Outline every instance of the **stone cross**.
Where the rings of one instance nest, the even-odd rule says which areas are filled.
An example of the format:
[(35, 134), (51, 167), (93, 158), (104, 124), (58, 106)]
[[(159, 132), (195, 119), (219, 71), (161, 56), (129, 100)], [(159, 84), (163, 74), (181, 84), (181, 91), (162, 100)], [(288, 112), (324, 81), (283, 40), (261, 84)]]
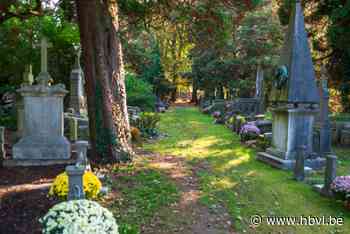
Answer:
[(331, 184), (335, 178), (336, 176), (336, 164), (337, 158), (335, 155), (331, 155), (331, 154), (326, 156), (326, 161), (325, 178), (325, 182), (321, 192), (325, 195), (328, 196), (332, 196)]
[(305, 157), (306, 147), (307, 146), (303, 145), (298, 147), (297, 146), (297, 151), (295, 163), (294, 172), (294, 178), (298, 181), (303, 181), (305, 177), (304, 168)]
[(46, 37), (42, 37), (40, 45), (41, 51), (41, 71), (38, 77), (37, 76), (37, 80), (40, 84), (45, 85), (47, 86), (52, 80), (48, 72), (48, 59), (47, 49), (51, 47), (52, 45), (50, 42), (49, 44)]

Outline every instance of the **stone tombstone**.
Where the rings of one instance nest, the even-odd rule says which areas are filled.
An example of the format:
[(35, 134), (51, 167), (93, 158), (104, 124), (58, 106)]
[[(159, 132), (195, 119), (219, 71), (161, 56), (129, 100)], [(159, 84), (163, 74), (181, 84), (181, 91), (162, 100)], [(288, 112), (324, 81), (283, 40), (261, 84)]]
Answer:
[(75, 113), (79, 115), (86, 114), (86, 104), (84, 92), (84, 81), (83, 72), (80, 65), (80, 61), (81, 51), (80, 46), (75, 46), (75, 49), (77, 52), (76, 60), (74, 68), (71, 72), (70, 79), (70, 95), (69, 106), (75, 110)]
[(47, 70), (47, 51), (48, 45), (47, 41), (44, 37), (41, 42), (41, 71), (39, 75), (36, 79), (38, 83), (37, 85), (23, 85), (18, 91), (23, 98), (24, 108), (24, 126), (23, 137), (13, 147), (13, 159), (19, 161), (27, 161), (26, 165), (43, 165), (61, 163), (66, 163), (66, 160), (70, 159), (71, 151), (70, 142), (63, 136), (63, 98), (68, 92), (62, 84), (59, 84), (51, 86), (50, 83), (52, 80)]
[(305, 160), (305, 166), (315, 169), (319, 169), (324, 163), (324, 159), (319, 158), (313, 151), (313, 129), (314, 119), (319, 111), (320, 95), (316, 84), (315, 73), (304, 23), (304, 18), (300, 0), (296, 0), (290, 19), (289, 26), (285, 39), (285, 43), (281, 55), (279, 65), (273, 83), (273, 87), (270, 99), (272, 104), (271, 109), (273, 117), (272, 132), (273, 132), (272, 147), (268, 148), (265, 152), (258, 153), (257, 159), (279, 168), (284, 169), (292, 169), (295, 162), (297, 149), (299, 145), (306, 145)]
[(321, 92), (322, 96), (320, 108), (320, 154), (324, 156), (330, 153), (331, 151), (331, 125), (329, 117), (329, 98), (328, 83), (327, 70), (325, 66), (322, 66), (321, 73)]
[(297, 151), (295, 163), (294, 170), (294, 178), (298, 181), (303, 181), (305, 177), (305, 171), (304, 173), (305, 163), (304, 165), (305, 160), (305, 156), (306, 146), (302, 145), (297, 147)]
[(68, 176), (69, 185), (68, 194), (68, 200), (85, 199), (85, 195), (83, 187), (83, 177), (85, 170), (85, 168), (74, 165), (71, 165), (66, 167), (66, 172)]
[(332, 196), (332, 194), (331, 185), (334, 180), (336, 176), (336, 169), (337, 157), (334, 155), (329, 154), (329, 155), (326, 156), (326, 160), (325, 177), (325, 182), (321, 192), (325, 195), (328, 196)]

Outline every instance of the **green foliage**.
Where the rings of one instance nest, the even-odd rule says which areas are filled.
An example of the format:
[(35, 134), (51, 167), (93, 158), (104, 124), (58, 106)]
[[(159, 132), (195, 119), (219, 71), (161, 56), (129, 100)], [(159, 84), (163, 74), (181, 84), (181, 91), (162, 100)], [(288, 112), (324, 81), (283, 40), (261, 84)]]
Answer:
[(151, 111), (155, 109), (155, 105), (156, 97), (153, 93), (152, 91), (153, 89), (151, 85), (147, 82), (142, 79), (138, 78), (133, 74), (132, 73), (128, 73), (127, 72), (125, 84), (126, 82), (127, 98), (127, 104), (131, 106), (137, 106), (141, 108), (142, 110), (147, 111)]
[(68, 22), (64, 20), (64, 14), (61, 10), (55, 13), (49, 14), (42, 17), (30, 17), (25, 20), (21, 20), (17, 18), (11, 18), (0, 25), (0, 50), (7, 55), (0, 58), (0, 69), (2, 72), (0, 75), (0, 83), (19, 85), (22, 80), (22, 76), (25, 64), (32, 64), (34, 76), (40, 72), (40, 49), (33, 46), (39, 43), (41, 36), (45, 35), (53, 45), (48, 52), (49, 65), (48, 69), (55, 82), (62, 82), (69, 85), (69, 75), (73, 65), (75, 56), (73, 47), (73, 43), (79, 43), (79, 34), (78, 27), (73, 23)]
[(143, 112), (142, 114), (141, 112), (140, 118), (136, 120), (136, 127), (141, 131), (144, 136), (156, 136), (158, 133), (157, 129), (157, 125), (160, 120), (160, 116), (158, 113), (148, 112)]

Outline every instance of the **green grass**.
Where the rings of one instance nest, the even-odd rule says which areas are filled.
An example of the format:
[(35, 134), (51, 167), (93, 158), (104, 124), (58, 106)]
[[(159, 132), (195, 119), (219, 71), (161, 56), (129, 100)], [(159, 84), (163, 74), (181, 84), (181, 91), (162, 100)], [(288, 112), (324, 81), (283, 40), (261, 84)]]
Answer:
[[(145, 145), (145, 149), (165, 154), (184, 156), (191, 166), (204, 162), (210, 165), (210, 170), (201, 169), (198, 173), (203, 193), (201, 201), (210, 207), (220, 203), (225, 205), (231, 216), (237, 231), (243, 233), (350, 233), (350, 212), (345, 210), (341, 204), (327, 198), (322, 197), (306, 184), (294, 181), (290, 172), (278, 170), (255, 160), (256, 152), (241, 145), (238, 138), (228, 129), (220, 125), (214, 125), (211, 117), (202, 114), (194, 108), (176, 108), (161, 116), (160, 131), (166, 133), (170, 136), (155, 143)], [(339, 216), (344, 217), (345, 224), (339, 227), (329, 226), (269, 226), (264, 224), (256, 228), (250, 227), (250, 216), (257, 214), (261, 215), (296, 216), (304, 215), (319, 216)]]
[(137, 164), (131, 164), (117, 167), (112, 174), (117, 175), (110, 182), (110, 186), (114, 192), (119, 193), (118, 197), (106, 202), (106, 206), (113, 212), (117, 221), (120, 226), (120, 234), (136, 234), (140, 233), (140, 226), (149, 222), (150, 220), (161, 207), (168, 206), (179, 199), (179, 194), (175, 184), (160, 172), (150, 168), (146, 162), (139, 163)]

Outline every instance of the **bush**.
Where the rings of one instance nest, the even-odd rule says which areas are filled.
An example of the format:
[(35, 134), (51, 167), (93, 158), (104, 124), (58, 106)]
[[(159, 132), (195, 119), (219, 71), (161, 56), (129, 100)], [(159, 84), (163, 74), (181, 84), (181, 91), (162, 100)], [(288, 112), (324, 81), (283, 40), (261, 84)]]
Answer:
[(73, 234), (98, 234), (96, 233), (105, 234), (118, 234), (118, 226), (111, 212), (101, 206), (97, 202), (86, 200), (72, 200), (74, 201), (63, 202), (58, 204), (51, 208), (45, 216), (39, 220), (43, 227), (42, 233), (47, 234), (56, 234), (60, 233)]
[(127, 100), (127, 104), (130, 106), (136, 106), (140, 107), (143, 111), (153, 111), (155, 108), (156, 97), (153, 93), (152, 91), (153, 89), (151, 85), (147, 82), (141, 79), (136, 77), (134, 74), (128, 73), (126, 76), (126, 80)]
[[(100, 181), (96, 175), (90, 171), (86, 171), (83, 176), (83, 185), (86, 198), (93, 199), (91, 198), (96, 198), (99, 193), (102, 186), (101, 182)], [(56, 196), (60, 199), (62, 200), (66, 200), (68, 195), (69, 186), (68, 181), (68, 176), (66, 172), (59, 174), (55, 179), (49, 191), (49, 196)]]
[(154, 136), (158, 135), (158, 132), (156, 128), (157, 125), (160, 120), (160, 116), (158, 113), (148, 112), (144, 112), (140, 114), (140, 118), (136, 120), (136, 127), (141, 131), (144, 136)]
[(131, 127), (131, 131), (132, 141), (137, 142), (141, 142), (141, 133), (139, 129), (135, 127)]

